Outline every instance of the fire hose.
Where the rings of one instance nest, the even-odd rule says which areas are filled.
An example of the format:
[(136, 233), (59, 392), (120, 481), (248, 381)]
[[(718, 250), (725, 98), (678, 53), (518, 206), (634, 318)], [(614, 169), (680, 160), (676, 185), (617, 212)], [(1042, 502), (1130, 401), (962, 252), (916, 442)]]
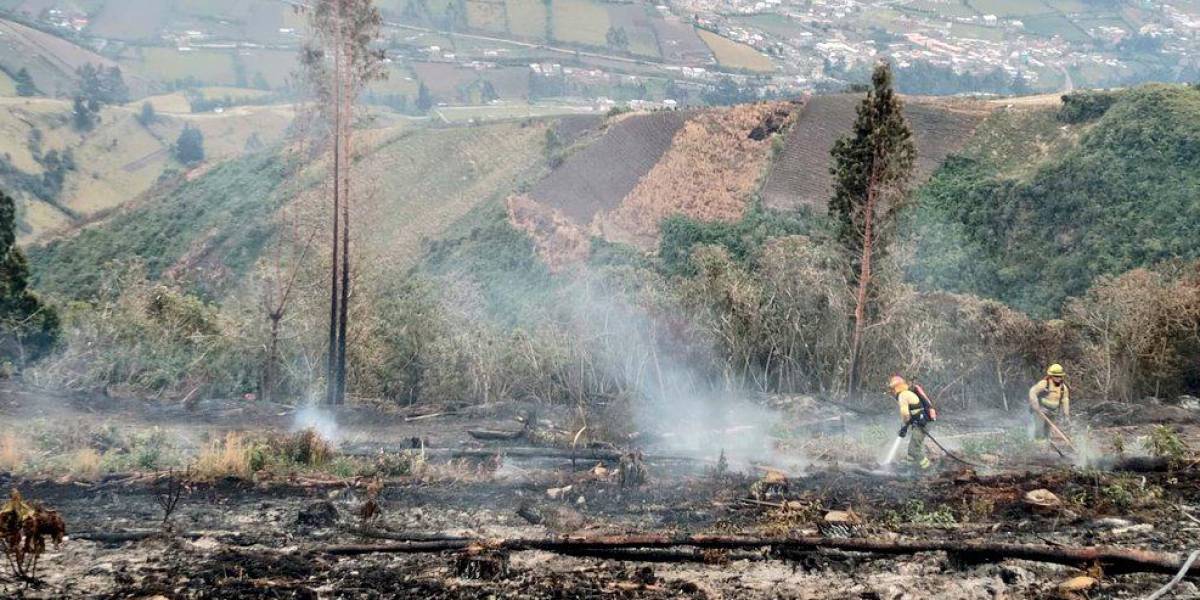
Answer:
[(930, 440), (944, 453), (950, 458), (965, 465), (978, 468), (987, 468), (986, 466), (971, 462), (961, 458), (950, 451), (946, 448), (933, 436), (927, 430), (924, 425), (917, 425), (922, 430), (926, 437)]

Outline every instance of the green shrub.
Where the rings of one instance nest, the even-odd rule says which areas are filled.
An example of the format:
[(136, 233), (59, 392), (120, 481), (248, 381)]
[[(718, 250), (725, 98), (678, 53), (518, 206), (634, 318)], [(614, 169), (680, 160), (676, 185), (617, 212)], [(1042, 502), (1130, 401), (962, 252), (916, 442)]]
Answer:
[(1057, 118), (1062, 122), (1070, 124), (1077, 124), (1096, 120), (1103, 116), (1120, 98), (1120, 92), (1084, 90), (1062, 96), (1062, 105), (1057, 114)]

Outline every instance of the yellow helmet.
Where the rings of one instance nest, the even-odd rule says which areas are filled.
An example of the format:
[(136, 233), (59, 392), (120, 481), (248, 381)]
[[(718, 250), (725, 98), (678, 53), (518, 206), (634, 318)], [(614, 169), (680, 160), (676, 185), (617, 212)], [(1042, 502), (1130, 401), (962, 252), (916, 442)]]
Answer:
[(888, 383), (888, 388), (894, 392), (900, 388), (907, 385), (904, 379), (898, 375), (893, 375), (890, 379)]
[(1061, 365), (1056, 363), (1049, 366), (1047, 370), (1047, 375), (1053, 377), (1061, 377), (1065, 376), (1065, 370)]

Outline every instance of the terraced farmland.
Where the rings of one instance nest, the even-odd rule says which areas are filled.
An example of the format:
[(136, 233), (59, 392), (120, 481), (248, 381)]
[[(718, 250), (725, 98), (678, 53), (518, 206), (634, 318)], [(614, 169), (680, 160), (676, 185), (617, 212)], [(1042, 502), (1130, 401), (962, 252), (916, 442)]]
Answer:
[(529, 195), (536, 201), (558, 210), (577, 224), (588, 225), (599, 212), (607, 212), (615, 209), (659, 160), (671, 145), (675, 135), (692, 113), (683, 111), (664, 111), (654, 113), (630, 115), (608, 125), (604, 135), (594, 142), (571, 155), (565, 162), (533, 187)]
[[(787, 137), (783, 152), (772, 166), (762, 191), (765, 207), (781, 210), (792, 210), (803, 205), (823, 212), (832, 191), (832, 177), (829, 170), (831, 164), (830, 151), (837, 139), (850, 133), (861, 95), (828, 95), (812, 97)], [(981, 105), (951, 105), (937, 102), (911, 101), (904, 108), (913, 130), (918, 154), (918, 171), (915, 183), (926, 180), (949, 154), (962, 148), (976, 126), (985, 118), (991, 107)]]

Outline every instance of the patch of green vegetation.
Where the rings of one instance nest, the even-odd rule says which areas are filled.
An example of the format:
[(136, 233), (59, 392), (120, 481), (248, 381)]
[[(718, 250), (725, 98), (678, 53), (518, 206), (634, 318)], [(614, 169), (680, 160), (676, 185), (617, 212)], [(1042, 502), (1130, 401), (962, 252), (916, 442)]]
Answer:
[(749, 262), (769, 239), (780, 236), (806, 234), (812, 230), (813, 224), (811, 217), (797, 213), (785, 213), (763, 209), (755, 203), (741, 220), (732, 223), (699, 221), (680, 215), (672, 215), (662, 222), (659, 255), (663, 271), (668, 275), (693, 275), (695, 266), (689, 259), (692, 249), (699, 245), (717, 245), (726, 248), (734, 259), (744, 265)]
[(1148, 444), (1151, 454), (1156, 457), (1166, 458), (1173, 468), (1177, 468), (1183, 464), (1189, 456), (1189, 451), (1187, 446), (1180, 437), (1178, 432), (1170, 426), (1164, 425), (1157, 425), (1151, 433)]
[(74, 236), (29, 249), (36, 288), (63, 298), (86, 299), (96, 295), (106, 272), (104, 265), (117, 261), (142, 261), (150, 277), (155, 279), (189, 253), (202, 248), (221, 258), (221, 262), (235, 277), (245, 272), (258, 256), (270, 233), (269, 216), (278, 206), (280, 199), (274, 191), (289, 172), (281, 160), (268, 152), (220, 164), (196, 180), (182, 182), (170, 193), (156, 194), (137, 210), (119, 213), (103, 223), (88, 228)]
[(446, 237), (428, 243), (420, 268), (432, 276), (460, 281), (467, 280), (476, 285), (490, 316), (510, 324), (521, 322), (544, 307), (555, 284), (547, 265), (537, 256), (532, 239), (509, 224), (504, 206), (497, 202), (488, 202), (479, 206), (448, 231)]
[(927, 507), (920, 499), (912, 499), (898, 510), (893, 509), (885, 512), (882, 522), (893, 528), (905, 524), (940, 525), (952, 525), (958, 522), (952, 511), (947, 506)]
[(1127, 91), (1079, 137), (1078, 142), (1044, 156), (1025, 177), (1004, 172), (984, 152), (970, 151), (949, 159), (919, 192), (920, 206), (915, 215), (914, 229), (920, 241), (912, 276), (926, 287), (988, 296), (1040, 317), (1057, 314), (1066, 298), (1083, 293), (1097, 276), (1112, 274), (1174, 258), (1200, 258), (1200, 247), (1193, 242), (1200, 225), (1200, 154), (1194, 151), (1200, 136), (1200, 92), (1184, 86), (1150, 85)]
[(1062, 97), (1063, 104), (1058, 113), (1058, 119), (1064, 123), (1075, 124), (1093, 121), (1102, 117), (1120, 98), (1120, 92), (1104, 91), (1082, 91), (1066, 95)]

